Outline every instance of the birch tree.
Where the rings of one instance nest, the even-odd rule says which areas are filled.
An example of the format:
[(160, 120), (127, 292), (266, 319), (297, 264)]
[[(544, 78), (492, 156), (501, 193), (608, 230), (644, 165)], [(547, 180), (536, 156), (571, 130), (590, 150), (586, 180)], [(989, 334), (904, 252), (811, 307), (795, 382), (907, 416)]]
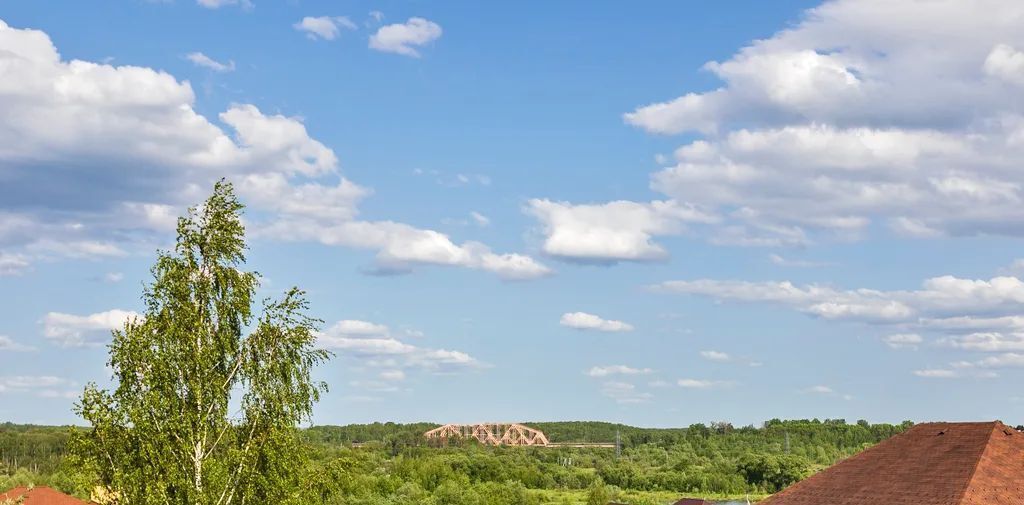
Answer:
[(308, 304), (302, 291), (294, 287), (276, 301), (263, 300), (260, 314), (254, 313), (254, 297), (260, 278), (257, 273), (244, 271), (245, 233), (241, 218), (242, 208), (228, 182), (220, 181), (204, 205), (192, 209), (177, 223), (177, 241), (173, 251), (160, 251), (143, 294), (144, 314), (113, 333), (108, 362), (115, 382), (111, 392), (89, 384), (75, 410), (93, 427), (74, 441), (71, 452), (95, 472), (119, 505), (209, 505), (280, 504), (295, 500), (302, 460), (296, 426), (308, 417), (327, 385), (311, 380), (311, 369), (330, 358), (327, 352), (314, 347), (318, 321), (307, 315)]

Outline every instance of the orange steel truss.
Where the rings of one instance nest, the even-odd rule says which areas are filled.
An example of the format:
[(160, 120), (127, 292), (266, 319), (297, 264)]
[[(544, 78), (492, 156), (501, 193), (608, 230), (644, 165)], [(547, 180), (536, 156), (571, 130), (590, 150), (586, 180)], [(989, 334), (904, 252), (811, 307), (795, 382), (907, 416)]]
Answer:
[(543, 432), (517, 423), (481, 423), (479, 424), (450, 424), (428, 431), (424, 435), (428, 440), (443, 443), (453, 439), (458, 440), (475, 439), (485, 445), (534, 446), (549, 446), (549, 441)]

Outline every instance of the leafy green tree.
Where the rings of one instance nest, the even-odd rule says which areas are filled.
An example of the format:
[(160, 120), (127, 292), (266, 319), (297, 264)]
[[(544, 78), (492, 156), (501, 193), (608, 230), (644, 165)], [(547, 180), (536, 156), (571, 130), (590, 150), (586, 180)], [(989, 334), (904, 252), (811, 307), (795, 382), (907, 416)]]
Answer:
[(587, 491), (587, 496), (586, 505), (607, 505), (611, 499), (611, 493), (607, 486), (600, 480), (595, 480), (589, 487)]
[(95, 470), (104, 485), (117, 497), (118, 505), (180, 504), (185, 505), (222, 505), (295, 502), (302, 461), (296, 425), (307, 418), (327, 385), (310, 380), (311, 369), (329, 358), (329, 353), (314, 347), (318, 321), (306, 315), (308, 305), (303, 292), (293, 287), (279, 301), (263, 301), (262, 314), (255, 317), (253, 307), (260, 276), (243, 270), (245, 245), (240, 205), (230, 184), (221, 180), (203, 206), (191, 209), (177, 224), (177, 242), (173, 251), (159, 251), (151, 282), (144, 290), (145, 313), (113, 333), (109, 362), (117, 385), (112, 392), (88, 384), (75, 410), (93, 427), (73, 440), (72, 451), (79, 461)]
[(772, 492), (780, 490), (806, 477), (809, 472), (809, 466), (806, 460), (798, 456), (788, 455), (755, 454), (742, 457), (737, 465), (737, 469), (744, 477), (748, 483), (761, 486), (766, 490)]

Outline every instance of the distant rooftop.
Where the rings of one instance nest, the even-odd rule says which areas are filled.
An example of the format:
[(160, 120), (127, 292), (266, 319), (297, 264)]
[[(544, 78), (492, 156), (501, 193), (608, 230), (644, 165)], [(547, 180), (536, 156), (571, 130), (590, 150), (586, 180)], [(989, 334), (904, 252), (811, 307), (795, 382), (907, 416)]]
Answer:
[(1024, 504), (1024, 487), (1020, 480), (1024, 474), (1024, 434), (999, 422), (972, 423), (930, 423), (920, 424), (790, 487), (764, 501), (758, 505), (997, 505)]
[(79, 499), (45, 486), (38, 486), (33, 488), (23, 487), (17, 487), (0, 494), (0, 500), (16, 500), (23, 496), (25, 498), (21, 505), (88, 505), (88, 502)]

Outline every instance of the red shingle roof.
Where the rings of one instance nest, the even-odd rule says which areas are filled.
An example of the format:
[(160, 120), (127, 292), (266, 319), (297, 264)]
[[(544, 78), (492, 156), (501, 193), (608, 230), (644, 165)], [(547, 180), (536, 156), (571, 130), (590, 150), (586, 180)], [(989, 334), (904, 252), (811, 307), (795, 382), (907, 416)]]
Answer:
[(39, 486), (29, 489), (26, 487), (18, 487), (10, 490), (0, 495), (0, 500), (11, 499), (17, 500), (19, 496), (26, 496), (23, 505), (87, 505), (89, 503), (65, 494), (48, 487)]
[(997, 505), (1024, 504), (1024, 442), (1024, 434), (997, 421), (980, 423), (932, 423), (920, 424), (784, 490), (758, 505)]

